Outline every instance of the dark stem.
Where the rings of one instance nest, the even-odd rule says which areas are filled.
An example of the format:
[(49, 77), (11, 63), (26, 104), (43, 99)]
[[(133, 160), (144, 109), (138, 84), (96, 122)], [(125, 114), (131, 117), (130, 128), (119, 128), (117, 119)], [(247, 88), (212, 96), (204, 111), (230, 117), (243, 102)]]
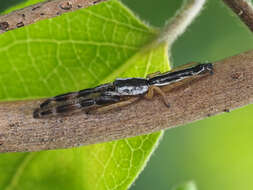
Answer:
[(9, 30), (11, 30), (25, 26), (36, 22), (45, 19), (47, 19), (55, 17), (67, 12), (73, 11), (82, 8), (86, 8), (90, 6), (94, 5), (107, 0), (52, 0), (54, 1), (49, 1), (41, 3), (36, 4), (10, 13), (5, 15), (0, 15), (0, 34), (5, 32)]
[(253, 10), (252, 5), (248, 2), (244, 0), (223, 0), (225, 3), (226, 4), (232, 9), (249, 28), (253, 33)]

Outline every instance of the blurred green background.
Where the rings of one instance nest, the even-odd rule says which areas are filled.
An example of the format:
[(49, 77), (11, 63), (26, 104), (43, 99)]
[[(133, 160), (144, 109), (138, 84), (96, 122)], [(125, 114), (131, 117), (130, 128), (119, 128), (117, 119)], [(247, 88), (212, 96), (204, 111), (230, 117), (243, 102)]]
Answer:
[[(136, 190), (171, 189), (173, 185), (190, 180), (194, 180), (198, 187), (198, 189), (205, 190), (221, 189), (226, 190), (236, 190), (240, 189), (247, 190), (253, 189), (253, 137), (253, 119), (252, 121), (253, 106), (248, 106), (237, 110), (190, 124), (189, 125), (167, 130), (159, 146), (151, 158), (147, 166), (143, 172), (132, 186), (130, 190)], [(253, 39), (252, 34), (228, 8), (223, 4), (221, 0), (208, 0), (203, 12), (173, 46), (171, 58), (176, 66), (192, 61), (215, 61), (249, 50), (253, 49)], [(122, 0), (143, 19), (152, 25), (157, 26), (162, 26), (178, 9), (182, 5), (182, 0), (140, 0), (136, 1), (130, 0)], [(0, 12), (20, 1), (16, 0), (1, 0)]]
[(0, 3), (1, 1), (0, 9), (0, 13), (9, 8), (10, 7), (11, 7), (18, 4), (19, 3), (27, 1), (25, 0), (1, 0)]
[[(251, 105), (246, 107), (227, 113), (213, 117), (184, 126), (167, 130), (159, 146), (151, 158), (149, 163), (143, 172), (132, 186), (130, 190), (138, 190), (171, 189), (173, 185), (190, 180), (194, 180), (199, 190), (212, 190), (216, 189), (229, 190), (248, 190), (253, 189), (253, 121), (252, 117), (253, 111), (253, 106)], [(202, 13), (180, 38), (175, 43), (172, 50), (172, 60), (176, 66), (192, 61), (215, 61), (249, 50), (253, 49), (253, 35), (227, 7), (223, 4), (221, 0), (209, 0)], [(174, 15), (177, 9), (181, 6), (182, 0), (155, 0), (140, 0), (136, 1), (128, 0), (123, 1), (142, 18), (152, 25), (161, 26), (165, 23), (167, 19)]]

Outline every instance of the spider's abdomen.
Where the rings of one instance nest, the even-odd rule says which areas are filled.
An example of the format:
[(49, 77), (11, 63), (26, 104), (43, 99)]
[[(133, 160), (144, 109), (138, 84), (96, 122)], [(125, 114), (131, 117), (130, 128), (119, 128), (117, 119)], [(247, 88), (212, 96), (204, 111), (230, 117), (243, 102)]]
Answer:
[(139, 95), (147, 93), (149, 87), (148, 84), (147, 80), (144, 78), (127, 78), (125, 79), (116, 79), (113, 84), (114, 84), (115, 88), (115, 93), (117, 93), (119, 95), (128, 96)]

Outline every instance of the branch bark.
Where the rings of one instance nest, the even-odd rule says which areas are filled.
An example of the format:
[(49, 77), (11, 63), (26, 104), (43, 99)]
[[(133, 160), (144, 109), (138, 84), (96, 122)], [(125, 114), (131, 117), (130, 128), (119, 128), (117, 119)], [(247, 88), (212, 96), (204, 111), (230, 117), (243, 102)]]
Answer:
[(147, 100), (143, 99), (136, 103), (102, 114), (85, 115), (84, 113), (67, 117), (62, 117), (47, 119), (33, 119), (32, 115), (34, 108), (38, 106), (41, 101), (25, 101), (0, 103), (0, 152), (33, 151), (73, 147), (108, 141), (145, 134), (181, 125), (234, 109), (249, 104), (253, 102), (253, 50), (218, 62), (214, 64), (214, 74), (202, 78), (192, 82), (171, 92), (165, 93), (171, 104), (170, 109), (166, 108), (161, 100), (161, 97), (157, 96), (152, 100)]
[(225, 3), (232, 9), (249, 28), (253, 33), (253, 8), (250, 2), (245, 0), (223, 0), (224, 2)]
[(9, 30), (12, 30), (18, 28), (37, 22), (41, 20), (55, 17), (67, 12), (73, 11), (82, 8), (86, 8), (93, 5), (94, 5), (107, 0), (52, 0), (54, 1), (49, 1), (41, 3), (36, 4), (10, 13), (5, 15), (0, 15), (0, 34), (5, 32)]

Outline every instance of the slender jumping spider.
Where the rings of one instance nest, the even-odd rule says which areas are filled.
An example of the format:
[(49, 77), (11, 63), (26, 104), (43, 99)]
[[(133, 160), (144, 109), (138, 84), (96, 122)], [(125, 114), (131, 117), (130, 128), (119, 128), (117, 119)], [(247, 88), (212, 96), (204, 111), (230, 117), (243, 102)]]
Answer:
[(137, 100), (142, 97), (150, 99), (154, 96), (154, 92), (160, 94), (163, 98), (165, 105), (169, 107), (169, 104), (166, 98), (164, 93), (160, 87), (170, 85), (176, 84), (180, 81), (182, 82), (186, 79), (190, 79), (195, 76), (202, 75), (208, 73), (213, 74), (213, 63), (199, 64), (195, 64), (195, 65), (187, 68), (174, 70), (169, 72), (161, 73), (159, 72), (148, 75), (147, 78), (127, 78), (117, 79), (113, 82), (104, 84), (93, 88), (84, 89), (77, 92), (71, 92), (53, 97), (46, 100), (41, 104), (39, 108), (35, 109), (33, 116), (35, 118), (42, 118), (75, 112), (76, 111), (84, 110), (86, 113), (95, 110), (102, 110), (104, 111), (129, 104)]

